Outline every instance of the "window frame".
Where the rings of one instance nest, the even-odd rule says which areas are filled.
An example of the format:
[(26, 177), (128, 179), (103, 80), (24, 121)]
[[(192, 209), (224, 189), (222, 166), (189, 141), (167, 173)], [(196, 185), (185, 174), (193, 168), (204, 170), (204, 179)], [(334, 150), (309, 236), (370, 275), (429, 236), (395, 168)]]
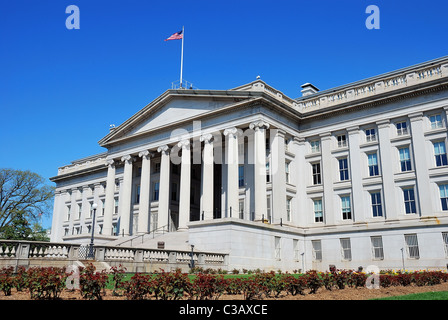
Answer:
[[(379, 168), (378, 159), (378, 155), (376, 151), (374, 152), (368, 153), (367, 156), (368, 165), (369, 177), (373, 177), (378, 176), (380, 175)], [(375, 161), (375, 163), (371, 163), (371, 155)]]

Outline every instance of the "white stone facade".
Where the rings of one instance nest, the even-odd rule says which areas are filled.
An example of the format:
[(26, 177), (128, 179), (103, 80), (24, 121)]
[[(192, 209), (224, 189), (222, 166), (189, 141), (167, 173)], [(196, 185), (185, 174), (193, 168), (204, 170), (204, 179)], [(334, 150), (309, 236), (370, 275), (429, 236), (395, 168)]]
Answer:
[(189, 232), (189, 241), (197, 250), (229, 253), (229, 268), (288, 270), (309, 269), (327, 270), (331, 263), (339, 268), (355, 268), (376, 265), (381, 269), (405, 267), (409, 269), (446, 268), (448, 261), (448, 162), (447, 158), (448, 56), (321, 92), (310, 84), (303, 85), (303, 97), (292, 99), (260, 80), (229, 90), (168, 90), (107, 135), (99, 142), (108, 152), (80, 160), (60, 168), (57, 176), (52, 178), (56, 185), (51, 241), (89, 242), (92, 222), (91, 204), (97, 203), (95, 239), (102, 242), (160, 231)]

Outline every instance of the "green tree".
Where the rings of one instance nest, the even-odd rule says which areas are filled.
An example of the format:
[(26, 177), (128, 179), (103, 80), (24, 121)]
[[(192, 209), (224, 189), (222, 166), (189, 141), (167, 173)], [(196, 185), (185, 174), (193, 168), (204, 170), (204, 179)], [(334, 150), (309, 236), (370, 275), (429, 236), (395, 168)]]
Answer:
[(47, 215), (51, 209), (53, 194), (53, 188), (45, 184), (45, 180), (39, 175), (30, 171), (25, 171), (1, 168), (0, 171), (0, 238), (39, 240), (35, 238), (40, 237), (43, 241), (46, 237), (42, 237), (42, 228), (35, 225), (41, 215)]

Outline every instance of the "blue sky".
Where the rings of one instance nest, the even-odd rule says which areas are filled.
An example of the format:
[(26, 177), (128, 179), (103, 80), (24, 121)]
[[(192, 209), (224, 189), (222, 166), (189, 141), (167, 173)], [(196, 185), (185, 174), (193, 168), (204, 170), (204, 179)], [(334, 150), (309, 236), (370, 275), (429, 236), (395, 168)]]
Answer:
[[(446, 16), (448, 5), (447, 0), (407, 1), (401, 0), (277, 1), (249, 0), (167, 1), (39, 0), (1, 0), (0, 13), (0, 167), (35, 171), (47, 179), (57, 174), (57, 168), (80, 158), (105, 151), (97, 142), (108, 133), (110, 124), (120, 124), (170, 87), (172, 82), (179, 79), (181, 41), (162, 41), (185, 26), (184, 60), (183, 77), (201, 89), (229, 89), (255, 80), (256, 76), (293, 98), (300, 97), (300, 84), (310, 82), (322, 90), (447, 55), (448, 49)], [(380, 10), (380, 30), (368, 30), (364, 24), (368, 16), (365, 12), (368, 5), (376, 5)], [(65, 10), (68, 5), (77, 5), (80, 11), (80, 30), (67, 30), (65, 23), (68, 15)], [(44, 228), (51, 225), (51, 214), (44, 218)]]

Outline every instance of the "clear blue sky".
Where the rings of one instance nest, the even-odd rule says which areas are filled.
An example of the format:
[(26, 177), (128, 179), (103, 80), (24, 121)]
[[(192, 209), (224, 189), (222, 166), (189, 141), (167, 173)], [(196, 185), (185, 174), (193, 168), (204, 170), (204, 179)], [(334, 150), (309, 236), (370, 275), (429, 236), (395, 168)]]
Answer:
[[(253, 81), (259, 74), (264, 81), (293, 98), (300, 96), (300, 85), (309, 81), (322, 90), (443, 56), (448, 55), (447, 26), (448, 1), (444, 0), (410, 1), (398, 0), (279, 1), (246, 0), (168, 1), (38, 0), (1, 0), (0, 11), (0, 167), (32, 170), (47, 179), (57, 174), (57, 168), (80, 158), (105, 151), (96, 142), (108, 133), (110, 124), (120, 124), (170, 87), (172, 82), (179, 79), (181, 41), (162, 41), (185, 25), (184, 63), (184, 78), (200, 89), (228, 89)], [(368, 30), (365, 25), (367, 6), (373, 4), (380, 8), (380, 30)], [(76, 4), (80, 11), (80, 30), (67, 30), (65, 7)], [(44, 228), (51, 225), (51, 214), (44, 218)]]

